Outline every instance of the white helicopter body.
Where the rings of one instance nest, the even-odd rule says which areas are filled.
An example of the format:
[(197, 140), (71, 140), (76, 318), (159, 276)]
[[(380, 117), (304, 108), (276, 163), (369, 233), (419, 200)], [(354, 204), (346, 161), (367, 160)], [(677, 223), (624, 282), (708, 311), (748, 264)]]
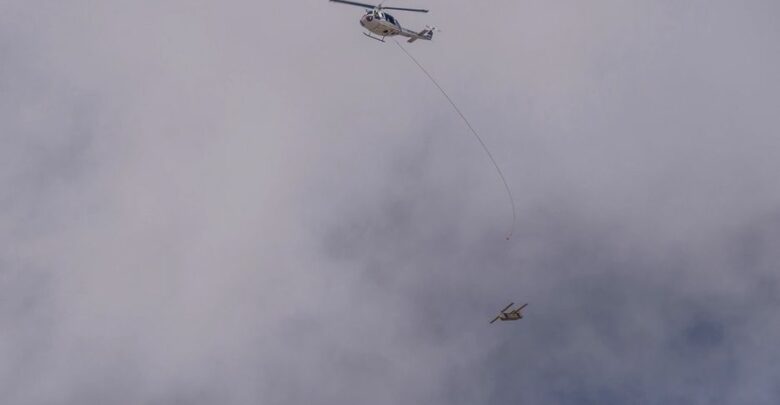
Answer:
[(402, 36), (409, 38), (407, 42), (413, 42), (419, 39), (428, 40), (432, 40), (434, 28), (428, 27), (418, 32), (402, 27), (396, 18), (384, 11), (386, 9), (427, 13), (429, 10), (388, 7), (384, 7), (381, 5), (373, 5), (341, 0), (329, 0), (335, 2), (368, 8), (365, 14), (360, 18), (360, 25), (371, 33), (377, 35), (377, 37), (370, 34), (364, 34), (374, 39), (383, 41), (385, 37)]

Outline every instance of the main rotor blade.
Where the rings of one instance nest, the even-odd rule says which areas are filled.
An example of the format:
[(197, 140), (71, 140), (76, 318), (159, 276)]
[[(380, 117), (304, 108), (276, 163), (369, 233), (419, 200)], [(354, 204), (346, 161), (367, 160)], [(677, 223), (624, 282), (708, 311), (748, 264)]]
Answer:
[(378, 7), (375, 5), (368, 4), (362, 3), (343, 0), (331, 0), (329, 1), (334, 2), (341, 3), (351, 5), (362, 7), (369, 9), (374, 9)]
[(503, 310), (501, 310), (502, 313), (508, 309), (513, 305), (515, 304), (512, 302), (510, 302), (510, 304), (506, 306)]
[(512, 313), (520, 315), (520, 313), (528, 304), (527, 303), (509, 312)]
[(490, 320), (490, 324), (494, 323), (496, 321), (501, 317), (498, 316), (495, 318), (491, 321)]
[[(430, 10), (424, 9), (414, 9), (408, 8), (388, 7), (382, 7), (383, 10), (395, 10), (404, 11), (417, 12), (428, 13), (429, 11)], [(336, 0), (331, 0), (334, 1)]]

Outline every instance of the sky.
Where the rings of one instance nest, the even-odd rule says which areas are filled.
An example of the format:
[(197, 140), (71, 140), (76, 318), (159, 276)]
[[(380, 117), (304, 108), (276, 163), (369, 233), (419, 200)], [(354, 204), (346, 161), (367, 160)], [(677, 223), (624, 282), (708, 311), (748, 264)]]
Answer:
[[(518, 219), (513, 239), (503, 239), (513, 219), (503, 187), (484, 151), (439, 92), (395, 45), (365, 39), (358, 23), (363, 9), (319, 1), (88, 1), (0, 0), (0, 404), (399, 404), (775, 404), (780, 402), (780, 199), (780, 23), (780, 3), (771, 0), (537, 1), (396, 0), (392, 6), (430, 8), (431, 14), (395, 13), (401, 24), (414, 30), (428, 24), (440, 27), (433, 40), (404, 45), (445, 88), (490, 147), (513, 192)], [(523, 321), (488, 323), (508, 302), (529, 303)]]

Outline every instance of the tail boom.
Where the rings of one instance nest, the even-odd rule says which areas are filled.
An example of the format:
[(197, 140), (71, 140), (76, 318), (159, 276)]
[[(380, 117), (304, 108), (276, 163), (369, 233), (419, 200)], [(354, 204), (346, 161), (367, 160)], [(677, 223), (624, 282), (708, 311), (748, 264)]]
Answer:
[(410, 30), (404, 29), (402, 30), (401, 35), (409, 37), (408, 43), (412, 43), (419, 39), (424, 40), (432, 40), (434, 29), (436, 28), (426, 27), (427, 28), (419, 32), (415, 32)]

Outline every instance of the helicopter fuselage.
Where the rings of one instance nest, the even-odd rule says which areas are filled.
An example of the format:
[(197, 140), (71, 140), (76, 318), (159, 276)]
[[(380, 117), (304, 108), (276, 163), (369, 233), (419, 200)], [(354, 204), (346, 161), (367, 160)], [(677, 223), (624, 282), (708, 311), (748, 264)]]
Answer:
[(505, 321), (509, 321), (521, 319), (524, 317), (522, 315), (516, 312), (510, 312), (508, 313), (502, 313), (500, 317), (500, 320)]
[[(402, 11), (428, 13), (427, 9), (404, 8), (394, 7), (383, 7), (382, 4), (375, 5), (357, 2), (350, 0), (329, 0), (332, 2), (340, 3), (364, 8), (367, 12), (360, 18), (360, 25), (367, 29), (368, 33), (363, 32), (365, 35), (383, 42), (385, 37), (400, 35), (409, 38), (407, 42), (411, 43), (417, 40), (432, 40), (433, 34), (437, 28), (426, 26), (426, 28), (418, 32), (403, 28), (397, 20), (391, 15), (384, 10), (397, 10)], [(375, 38), (372, 34), (380, 36)]]
[(403, 31), (400, 25), (394, 17), (386, 13), (381, 13), (369, 12), (361, 18), (360, 23), (364, 28), (373, 33), (382, 37), (399, 35)]

